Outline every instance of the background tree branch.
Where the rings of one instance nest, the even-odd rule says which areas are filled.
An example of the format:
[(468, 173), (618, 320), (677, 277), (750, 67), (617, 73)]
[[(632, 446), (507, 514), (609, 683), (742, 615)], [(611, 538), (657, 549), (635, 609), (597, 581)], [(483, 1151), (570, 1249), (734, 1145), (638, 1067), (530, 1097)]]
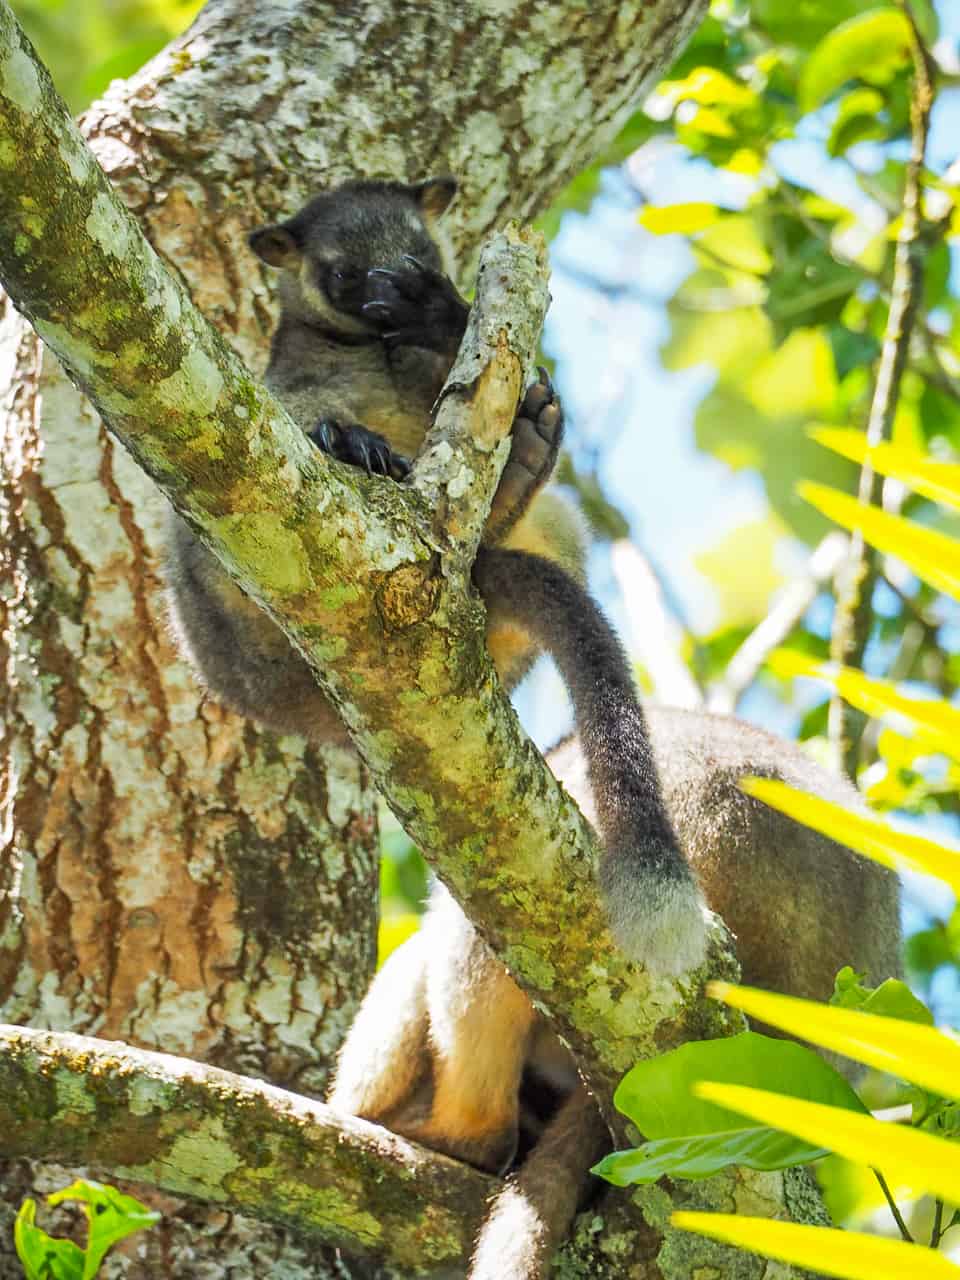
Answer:
[[(911, 29), (914, 75), (910, 106), (911, 150), (907, 166), (900, 233), (898, 237), (889, 310), (866, 429), (867, 439), (872, 446), (890, 438), (923, 285), (923, 258), (926, 248), (923, 237), (922, 176), (931, 111), (934, 103), (934, 66), (907, 3), (900, 3)], [(873, 590), (877, 577), (878, 554), (866, 544), (860, 531), (853, 531), (848, 558), (838, 578), (837, 598), (829, 654), (834, 662), (859, 668), (862, 664), (872, 617)], [(830, 699), (829, 734), (840, 767), (855, 782), (865, 718), (835, 693)], [(862, 503), (875, 504), (881, 499), (882, 481), (867, 460), (861, 469), (857, 496)]]

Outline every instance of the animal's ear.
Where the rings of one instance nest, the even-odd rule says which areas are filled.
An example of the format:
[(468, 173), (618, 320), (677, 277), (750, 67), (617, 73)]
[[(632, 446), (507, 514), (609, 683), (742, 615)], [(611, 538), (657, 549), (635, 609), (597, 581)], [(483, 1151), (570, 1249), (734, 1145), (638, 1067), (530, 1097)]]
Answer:
[(457, 191), (458, 187), (456, 179), (448, 175), (432, 178), (411, 187), (411, 191), (415, 198), (424, 217), (428, 221), (440, 217), (448, 207)]
[(281, 224), (274, 224), (257, 229), (250, 233), (248, 240), (251, 249), (261, 260), (274, 267), (292, 269), (296, 267), (302, 254), (297, 239), (288, 226)]

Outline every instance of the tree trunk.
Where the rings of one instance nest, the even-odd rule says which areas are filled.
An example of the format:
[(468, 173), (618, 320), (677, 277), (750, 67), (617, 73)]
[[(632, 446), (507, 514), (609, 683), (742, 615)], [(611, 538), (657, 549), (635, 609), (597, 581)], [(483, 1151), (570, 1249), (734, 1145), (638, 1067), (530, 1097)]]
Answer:
[[(5, 303), (1, 317), (0, 552), (4, 749), (0, 790), (4, 896), (0, 900), (0, 1018), (127, 1041), (196, 1058), (317, 1094), (371, 972), (375, 937), (376, 839), (373, 797), (354, 755), (260, 732), (206, 700), (170, 648), (157, 574), (163, 499), (109, 436), (22, 319)], [(592, 8), (541, 0), (516, 7), (478, 3), (299, 3), (213, 0), (185, 36), (86, 114), (85, 133), (108, 173), (160, 252), (180, 271), (197, 303), (259, 372), (274, 312), (266, 281), (252, 276), (244, 238), (250, 227), (295, 208), (313, 187), (356, 173), (414, 177), (449, 169), (462, 179), (452, 238), (468, 260), (485, 232), (508, 216), (532, 216), (608, 139), (702, 14), (701, 0), (666, 0)], [(134, 1240), (108, 1273), (132, 1276), (327, 1275), (341, 1264), (273, 1229), (168, 1201), (164, 1227)], [(9, 1216), (34, 1176), (22, 1162), (9, 1168), (2, 1195)], [(57, 1171), (36, 1175), (40, 1191), (66, 1179)], [(0, 1260), (12, 1257), (5, 1230)]]

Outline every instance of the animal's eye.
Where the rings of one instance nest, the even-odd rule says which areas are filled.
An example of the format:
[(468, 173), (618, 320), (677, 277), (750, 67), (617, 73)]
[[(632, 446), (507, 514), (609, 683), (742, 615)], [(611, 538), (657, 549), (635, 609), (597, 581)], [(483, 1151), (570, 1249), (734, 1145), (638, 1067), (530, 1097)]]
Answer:
[(347, 263), (335, 263), (333, 264), (324, 264), (320, 269), (321, 283), (340, 289), (357, 284), (365, 274), (357, 267)]

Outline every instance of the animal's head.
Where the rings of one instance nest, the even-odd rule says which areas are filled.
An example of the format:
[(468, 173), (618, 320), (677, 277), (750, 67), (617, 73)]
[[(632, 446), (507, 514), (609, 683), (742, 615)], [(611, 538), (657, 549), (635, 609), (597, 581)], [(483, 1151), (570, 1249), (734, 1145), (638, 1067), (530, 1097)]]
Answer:
[(393, 181), (355, 180), (314, 197), (290, 219), (254, 230), (249, 237), (250, 246), (262, 261), (282, 271), (281, 296), (285, 307), (307, 320), (315, 320), (340, 333), (369, 331), (360, 309), (366, 300), (367, 272), (372, 268), (402, 269), (404, 255), (411, 255), (430, 267), (441, 271), (444, 267), (433, 227), (455, 195), (458, 186), (452, 177), (440, 177), (409, 185)]

